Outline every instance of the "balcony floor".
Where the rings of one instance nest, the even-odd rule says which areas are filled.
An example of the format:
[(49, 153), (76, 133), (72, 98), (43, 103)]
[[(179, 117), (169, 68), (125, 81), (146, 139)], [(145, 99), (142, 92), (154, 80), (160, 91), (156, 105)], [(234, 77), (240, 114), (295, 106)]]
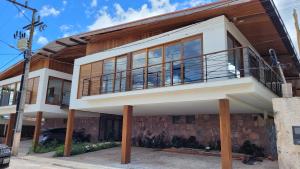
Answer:
[(231, 113), (272, 113), (272, 98), (278, 97), (252, 77), (246, 77), (246, 78), (217, 81), (204, 83), (190, 84), (185, 85), (143, 90), (109, 94), (91, 96), (87, 96), (71, 102), (71, 109), (101, 113), (116, 114), (122, 114), (122, 109), (123, 105), (134, 105), (134, 115), (170, 115), (197, 114), (201, 113), (206, 114), (211, 114), (218, 113), (218, 99), (228, 98), (230, 101), (230, 109)]

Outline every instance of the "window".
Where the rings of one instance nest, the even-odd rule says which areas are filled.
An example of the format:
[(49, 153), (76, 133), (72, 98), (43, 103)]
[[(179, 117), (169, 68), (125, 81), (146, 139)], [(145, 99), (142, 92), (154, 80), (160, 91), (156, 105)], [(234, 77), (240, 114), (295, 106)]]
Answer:
[(150, 49), (148, 53), (148, 78), (147, 76), (148, 84), (148, 88), (151, 88), (160, 87), (162, 82), (162, 62), (162, 47), (157, 47), (159, 48)]
[(196, 39), (192, 40), (188, 40), (183, 43), (183, 49), (184, 69), (184, 83), (189, 83), (198, 82), (203, 80), (203, 73), (202, 54), (202, 47), (201, 40), (199, 39)]
[(172, 116), (172, 120), (173, 124), (180, 124), (181, 122), (181, 117), (183, 116)]
[[(233, 48), (241, 47), (241, 44), (229, 33), (227, 33), (227, 48), (229, 49), (228, 54), (228, 70), (231, 75), (229, 76), (234, 78), (236, 77), (241, 78), (239, 77), (243, 76), (243, 60), (242, 49), (235, 49)], [(235, 50), (230, 50), (230, 49), (234, 49)]]
[(102, 85), (102, 93), (109, 93), (113, 92), (114, 72), (115, 74), (115, 58), (110, 59), (104, 60), (103, 67)]
[[(181, 83), (181, 53), (182, 47), (181, 43), (177, 43), (175, 44), (169, 45), (165, 47), (165, 86), (175, 85)], [(171, 77), (172, 76), (174, 77)]]
[(195, 115), (187, 115), (186, 118), (186, 124), (195, 124)]
[(60, 105), (69, 105), (70, 98), (71, 82), (66, 80), (54, 77), (49, 77), (48, 87), (47, 91), (46, 102), (47, 104)]
[(144, 88), (145, 76), (144, 77), (146, 62), (146, 56), (147, 56), (145, 51), (139, 51), (141, 52), (137, 52), (133, 53), (132, 58), (132, 77), (132, 90), (142, 89)]
[(127, 71), (127, 56), (123, 56), (121, 57), (117, 57), (116, 64), (116, 71), (115, 88), (115, 92), (124, 91), (126, 91), (126, 85), (127, 73), (126, 69)]
[(78, 97), (81, 97), (81, 94), (88, 95), (102, 94), (116, 92), (122, 92), (128, 90), (137, 90), (147, 88), (155, 88), (163, 86), (171, 86), (186, 83), (194, 83), (203, 81), (203, 60), (202, 55), (203, 51), (202, 46), (202, 36), (196, 36), (191, 38), (187, 38), (170, 43), (161, 45), (157, 47), (148, 48), (123, 55), (123, 56), (114, 57), (96, 62), (81, 66), (80, 71), (80, 82), (78, 90)]
[(55, 105), (59, 105), (61, 101), (62, 85), (63, 82), (62, 79), (57, 78), (53, 77), (49, 77), (49, 80), (47, 94), (47, 103), (53, 104)]

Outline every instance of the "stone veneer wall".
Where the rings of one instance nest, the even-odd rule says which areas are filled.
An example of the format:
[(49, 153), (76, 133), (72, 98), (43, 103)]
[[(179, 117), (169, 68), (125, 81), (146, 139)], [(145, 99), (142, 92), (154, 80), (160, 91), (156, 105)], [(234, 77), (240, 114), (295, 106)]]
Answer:
[[(148, 132), (155, 136), (165, 131), (171, 140), (173, 136), (179, 136), (187, 138), (191, 136), (195, 136), (201, 145), (208, 145), (210, 141), (219, 140), (219, 115), (209, 115), (203, 114), (201, 115), (195, 115), (195, 124), (189, 124), (185, 123), (185, 116), (180, 120), (180, 124), (173, 124), (172, 116), (139, 116), (133, 118), (133, 138), (140, 137), (144, 135)], [(246, 140), (250, 140), (251, 142), (263, 147), (264, 147), (267, 154), (271, 154), (271, 150), (270, 137), (273, 137), (275, 135), (270, 134), (270, 129), (273, 125), (273, 119), (264, 120), (263, 115), (253, 114), (232, 114), (231, 117), (231, 121), (232, 139), (233, 149), (237, 150)]]
[[(79, 118), (75, 118), (75, 122), (74, 127), (75, 131), (79, 130), (83, 128), (86, 130), (86, 134), (90, 134), (91, 136), (91, 140), (92, 142), (96, 142), (98, 141), (99, 131), (99, 117), (77, 117)], [(43, 125), (43, 128), (47, 129), (54, 128), (66, 128), (67, 123), (67, 119), (59, 118), (53, 118), (49, 119), (46, 119)]]

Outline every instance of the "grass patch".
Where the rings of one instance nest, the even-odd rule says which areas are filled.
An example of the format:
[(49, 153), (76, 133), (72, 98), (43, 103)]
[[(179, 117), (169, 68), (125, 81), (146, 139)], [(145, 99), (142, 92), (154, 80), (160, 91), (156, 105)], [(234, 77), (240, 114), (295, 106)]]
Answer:
[[(76, 155), (82, 154), (86, 153), (100, 150), (105, 149), (116, 147), (120, 145), (120, 143), (112, 142), (102, 142), (100, 143), (73, 143), (71, 152), (71, 156)], [(62, 157), (64, 154), (64, 145), (60, 145), (56, 150), (54, 157)]]

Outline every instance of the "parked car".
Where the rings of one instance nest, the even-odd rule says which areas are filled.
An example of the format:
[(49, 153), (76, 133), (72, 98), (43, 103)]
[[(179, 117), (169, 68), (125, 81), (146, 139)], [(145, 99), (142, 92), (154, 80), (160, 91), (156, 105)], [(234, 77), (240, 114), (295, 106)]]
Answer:
[[(50, 129), (43, 131), (39, 139), (39, 143), (43, 145), (56, 141), (55, 142), (59, 144), (64, 144), (66, 132), (66, 128), (53, 128), (55, 129)], [(90, 140), (90, 135), (89, 135), (85, 133), (85, 129), (81, 129), (81, 130), (73, 132), (73, 141), (76, 142), (89, 142)]]
[(11, 151), (9, 147), (8, 146), (4, 144), (0, 144), (0, 168), (5, 168), (9, 167), (10, 159), (11, 155)]

